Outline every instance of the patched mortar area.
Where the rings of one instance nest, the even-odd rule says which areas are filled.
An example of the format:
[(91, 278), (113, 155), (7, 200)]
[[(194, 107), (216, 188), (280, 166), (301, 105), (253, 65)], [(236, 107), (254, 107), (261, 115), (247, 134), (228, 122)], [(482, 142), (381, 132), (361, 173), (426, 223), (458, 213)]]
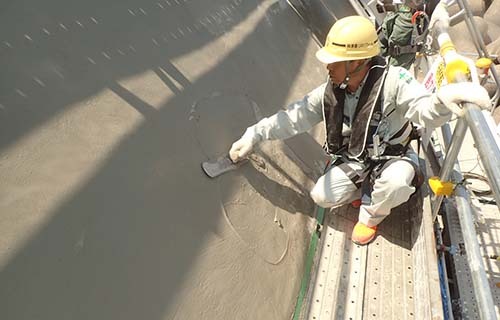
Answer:
[[(287, 229), (289, 222), (289, 214), (313, 212), (314, 206), (304, 187), (287, 174), (280, 166), (290, 160), (280, 149), (280, 142), (266, 142), (255, 148), (255, 152), (249, 156), (250, 161), (235, 171), (229, 172), (213, 180), (219, 190), (222, 212), (227, 223), (240, 240), (260, 258), (267, 263), (275, 265), (281, 263), (287, 255), (290, 241)], [(253, 119), (258, 120), (261, 116), (261, 112), (257, 104), (248, 97), (232, 94), (224, 94), (217, 92), (198, 100), (191, 109), (189, 118), (194, 126), (194, 132), (201, 148), (210, 160), (229, 152), (220, 146), (230, 146), (230, 143), (223, 144), (220, 140), (248, 126), (248, 121)]]
[(231, 143), (235, 140), (242, 134), (242, 130), (257, 121), (258, 115), (260, 113), (259, 108), (255, 102), (242, 94), (215, 91), (210, 94), (195, 101), (191, 107), (188, 118), (193, 128), (192, 132), (199, 145), (202, 152), (206, 155), (207, 159), (215, 160), (220, 156), (228, 153)]

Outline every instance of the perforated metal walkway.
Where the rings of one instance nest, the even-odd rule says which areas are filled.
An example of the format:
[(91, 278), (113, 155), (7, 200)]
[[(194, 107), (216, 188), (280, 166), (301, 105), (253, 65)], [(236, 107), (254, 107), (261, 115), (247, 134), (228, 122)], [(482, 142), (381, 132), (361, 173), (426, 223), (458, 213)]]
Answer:
[(422, 197), (420, 191), (406, 203), (393, 210), (390, 216), (380, 225), (377, 238), (368, 246), (359, 246), (352, 243), (350, 239), (351, 231), (357, 219), (358, 211), (349, 205), (332, 210), (325, 217), (320, 243), (308, 293), (309, 301), (302, 319), (443, 319), (435, 258), (435, 246), (431, 244), (432, 236), (431, 226), (422, 209)]

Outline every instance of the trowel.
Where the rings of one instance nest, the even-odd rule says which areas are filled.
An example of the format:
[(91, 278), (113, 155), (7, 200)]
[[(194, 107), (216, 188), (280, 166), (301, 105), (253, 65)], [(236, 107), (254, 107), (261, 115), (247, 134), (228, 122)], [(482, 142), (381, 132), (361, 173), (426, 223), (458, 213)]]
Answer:
[(201, 164), (202, 168), (206, 175), (210, 177), (210, 178), (214, 178), (224, 173), (237, 169), (243, 165), (248, 162), (248, 158), (243, 159), (235, 164), (230, 158), (228, 154), (219, 158), (214, 162), (204, 162)]

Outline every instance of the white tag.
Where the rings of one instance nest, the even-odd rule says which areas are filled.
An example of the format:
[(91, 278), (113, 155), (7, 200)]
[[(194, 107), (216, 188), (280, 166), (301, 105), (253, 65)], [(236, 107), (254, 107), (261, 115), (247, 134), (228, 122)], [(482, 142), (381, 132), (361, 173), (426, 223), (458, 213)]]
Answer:
[(377, 134), (373, 136), (373, 144), (374, 156), (378, 157), (379, 155), (380, 157), (379, 148), (380, 142), (380, 138), (378, 134)]

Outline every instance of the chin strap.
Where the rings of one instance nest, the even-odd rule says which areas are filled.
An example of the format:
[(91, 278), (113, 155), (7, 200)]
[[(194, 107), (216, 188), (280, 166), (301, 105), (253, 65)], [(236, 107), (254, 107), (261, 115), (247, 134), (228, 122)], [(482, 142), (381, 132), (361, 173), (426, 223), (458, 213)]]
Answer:
[(345, 71), (346, 75), (344, 79), (338, 86), (339, 88), (343, 90), (346, 89), (350, 80), (350, 76), (359, 72), (362, 68), (368, 64), (370, 60), (368, 58), (367, 60), (354, 69), (351, 73), (349, 73), (349, 69), (350, 61), (345, 61)]
[(343, 90), (347, 88), (349, 80), (350, 80), (350, 75), (348, 69), (349, 69), (350, 61), (345, 61), (345, 71), (346, 75), (343, 81), (339, 84), (339, 88)]

